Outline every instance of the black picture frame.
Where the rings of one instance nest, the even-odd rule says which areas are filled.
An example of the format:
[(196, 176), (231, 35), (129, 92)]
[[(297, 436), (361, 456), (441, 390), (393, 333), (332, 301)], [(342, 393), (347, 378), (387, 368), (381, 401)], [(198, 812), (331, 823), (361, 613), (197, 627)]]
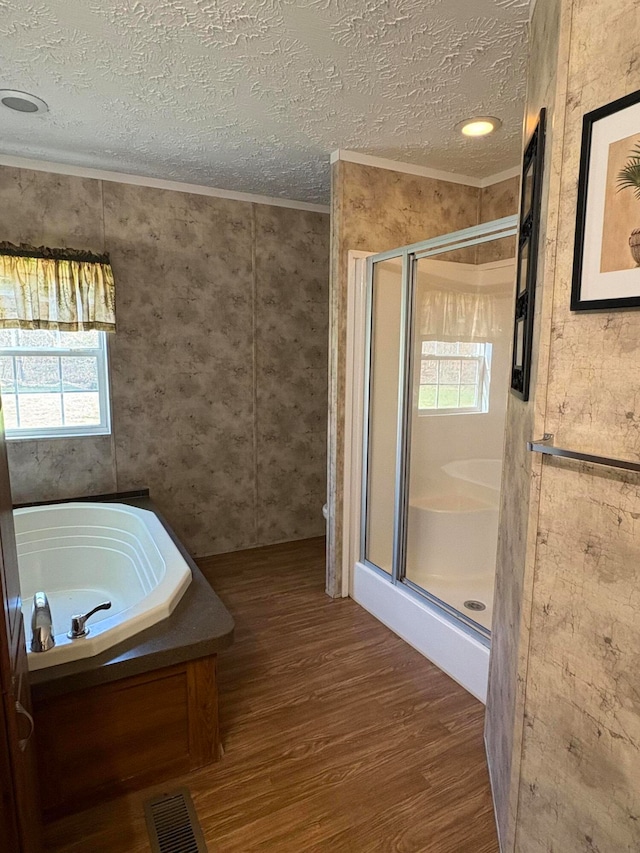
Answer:
[(529, 398), (536, 283), (542, 188), (546, 118), (546, 108), (540, 110), (537, 125), (528, 142), (523, 156), (520, 201), (517, 260), (516, 291), (515, 299), (511, 377), (511, 393), (526, 402)]
[[(617, 141), (615, 131), (611, 139), (601, 138), (594, 141), (594, 126), (599, 122), (603, 122), (619, 113), (636, 107), (636, 132), (640, 135), (640, 91), (635, 91), (584, 115), (583, 120), (575, 234), (572, 286), (570, 307), (571, 311), (604, 311), (640, 308), (640, 269), (637, 275), (637, 295), (622, 295), (597, 298), (585, 296), (585, 277), (591, 280), (591, 291), (599, 291), (598, 281), (602, 281), (604, 290), (615, 293), (617, 288), (610, 283), (610, 273), (604, 272), (593, 263), (593, 258), (585, 260), (585, 247), (588, 240), (602, 244), (603, 230), (595, 228), (589, 221), (597, 187), (591, 185), (590, 177), (592, 164), (599, 158), (608, 158), (609, 148), (612, 141)], [(604, 229), (605, 214), (603, 210), (602, 215)], [(617, 291), (623, 294), (627, 289)], [(637, 223), (640, 228), (640, 216)]]

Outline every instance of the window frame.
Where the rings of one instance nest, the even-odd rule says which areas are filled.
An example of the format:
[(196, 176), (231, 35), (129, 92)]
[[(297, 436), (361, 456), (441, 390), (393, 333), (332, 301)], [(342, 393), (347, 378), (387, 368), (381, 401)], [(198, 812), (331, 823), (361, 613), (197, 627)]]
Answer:
[[(42, 439), (71, 438), (84, 436), (111, 435), (110, 386), (108, 356), (107, 333), (103, 331), (98, 331), (99, 347), (66, 348), (60, 347), (0, 347), (0, 357), (49, 357), (62, 358), (75, 357), (80, 358), (95, 357), (97, 364), (99, 409), (101, 418), (99, 424), (83, 425), (67, 425), (43, 427), (10, 428), (5, 425), (5, 436), (8, 441)], [(19, 395), (16, 382), (16, 391), (7, 395), (15, 396), (19, 407)], [(14, 378), (16, 373), (14, 360)], [(48, 392), (40, 392), (45, 396)]]
[[(451, 414), (464, 415), (489, 414), (489, 406), (491, 371), (492, 347), (491, 342), (485, 341), (480, 342), (460, 341), (454, 343), (466, 344), (470, 343), (481, 344), (483, 348), (482, 355), (471, 355), (454, 354), (448, 355), (423, 352), (423, 342), (434, 343), (430, 337), (419, 337), (419, 353), (418, 376), (421, 377), (421, 370), (424, 360), (429, 360), (438, 362), (451, 360), (475, 362), (478, 366), (478, 378), (475, 384), (478, 390), (478, 404), (473, 407), (441, 407), (427, 408), (420, 407), (420, 391), (422, 387), (432, 386), (437, 389), (441, 383), (417, 383), (417, 394), (416, 409), (419, 417), (442, 416)], [(468, 383), (448, 383), (460, 386)], [(447, 343), (438, 340), (436, 343)]]

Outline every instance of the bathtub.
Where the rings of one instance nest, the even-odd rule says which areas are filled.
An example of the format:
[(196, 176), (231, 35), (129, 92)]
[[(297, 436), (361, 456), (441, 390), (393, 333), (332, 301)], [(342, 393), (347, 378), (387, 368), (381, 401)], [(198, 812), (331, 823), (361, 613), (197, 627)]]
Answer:
[[(36, 670), (96, 655), (148, 628), (169, 616), (191, 582), (191, 570), (161, 522), (153, 512), (125, 504), (90, 502), (73, 502), (14, 510), (14, 517), (29, 669)], [(44, 654), (29, 651), (32, 601), (35, 593), (41, 589), (47, 594), (51, 609), (56, 645)], [(106, 600), (113, 602), (110, 610), (97, 612), (88, 622), (89, 635), (75, 640), (67, 639), (72, 615), (85, 613)]]

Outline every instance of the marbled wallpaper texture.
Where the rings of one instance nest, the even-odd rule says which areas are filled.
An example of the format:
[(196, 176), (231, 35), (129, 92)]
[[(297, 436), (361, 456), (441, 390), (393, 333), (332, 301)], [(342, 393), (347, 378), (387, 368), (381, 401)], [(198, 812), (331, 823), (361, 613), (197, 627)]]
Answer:
[[(327, 528), (327, 592), (335, 597), (341, 595), (343, 534), (342, 525), (342, 485), (344, 474), (344, 404), (345, 394), (348, 251), (381, 252), (517, 213), (519, 178), (511, 178), (484, 189), (339, 160), (332, 167), (330, 324), (329, 339), (329, 407), (328, 486), (329, 521)], [(508, 240), (492, 244), (479, 254), (475, 249), (448, 255), (448, 259), (474, 263), (481, 263), (514, 256), (514, 245)]]
[(640, 385), (640, 314), (634, 311), (578, 313), (569, 311), (582, 122), (583, 114), (640, 88), (640, 8), (635, 0), (538, 0), (533, 17), (528, 104), (528, 127), (541, 104), (550, 108), (547, 154), (548, 188), (541, 290), (537, 313), (538, 348), (534, 395), (529, 405), (513, 401), (507, 416), (507, 455), (511, 476), (506, 482), (499, 548), (497, 600), (487, 724), (489, 756), (504, 853), (629, 853), (640, 850), (640, 589), (638, 582), (640, 495), (639, 475), (557, 459), (525, 458), (524, 441), (545, 431), (554, 433), (556, 445), (621, 459), (640, 460), (640, 437), (637, 390)]
[(503, 853), (513, 850), (518, 797), (521, 746), (524, 721), (524, 705), (536, 533), (535, 517), (538, 506), (542, 458), (526, 451), (526, 442), (544, 433), (548, 357), (555, 258), (554, 231), (558, 205), (560, 164), (553, 143), (559, 131), (554, 116), (554, 102), (564, 102), (563, 77), (555, 72), (559, 46), (560, 8), (556, 0), (538, 0), (531, 25), (530, 77), (528, 82), (525, 133), (527, 140), (535, 128), (541, 107), (547, 106), (546, 155), (543, 186), (530, 393), (528, 404), (509, 394), (507, 406), (492, 638), (485, 735), (498, 828)]
[(109, 251), (116, 279), (118, 332), (109, 339), (113, 435), (105, 437), (10, 442), (9, 455), (14, 501), (51, 499), (149, 486), (152, 496), (193, 554), (204, 555), (324, 534), (323, 506), (326, 490), (326, 438), (329, 217), (324, 214), (126, 184), (0, 167), (0, 230), (4, 240)]

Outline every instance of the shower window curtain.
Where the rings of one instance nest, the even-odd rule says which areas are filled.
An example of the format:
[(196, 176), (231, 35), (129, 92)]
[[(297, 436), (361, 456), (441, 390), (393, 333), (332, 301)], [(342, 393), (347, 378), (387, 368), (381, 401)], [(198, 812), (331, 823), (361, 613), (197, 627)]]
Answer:
[(429, 289), (422, 294), (419, 319), (422, 339), (446, 342), (488, 342), (493, 340), (500, 331), (495, 303), (497, 295), (448, 289)]
[(79, 331), (97, 331), (115, 332), (115, 287), (112, 269), (107, 255), (99, 255), (72, 249), (53, 249), (0, 242), (0, 329)]

